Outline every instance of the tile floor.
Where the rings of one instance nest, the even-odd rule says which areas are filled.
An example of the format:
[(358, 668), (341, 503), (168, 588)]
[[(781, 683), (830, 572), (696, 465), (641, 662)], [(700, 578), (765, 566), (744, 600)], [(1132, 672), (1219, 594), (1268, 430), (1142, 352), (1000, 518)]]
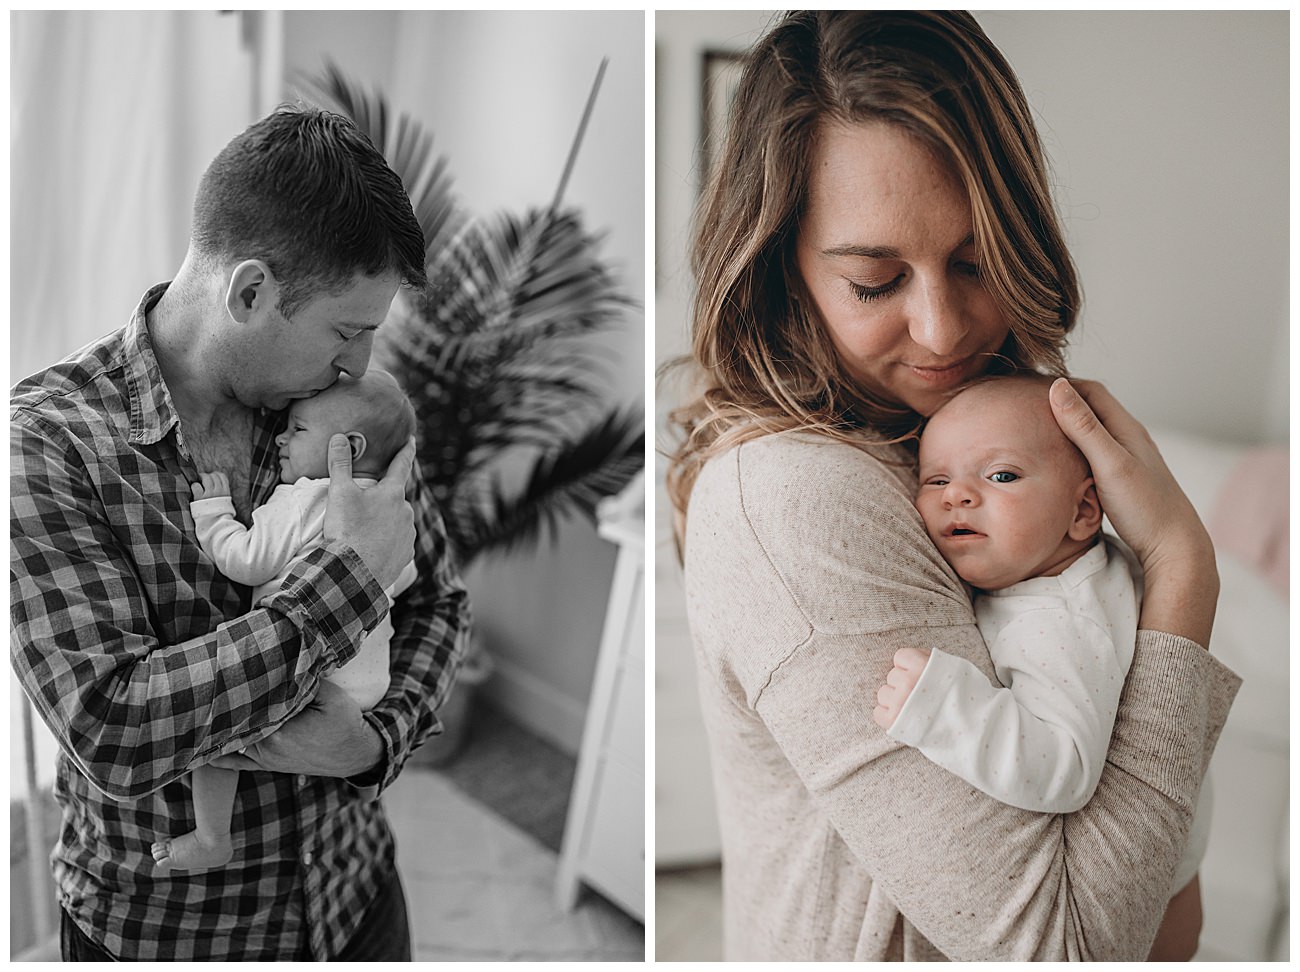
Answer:
[(657, 961), (722, 961), (721, 871), (718, 865), (658, 871), (655, 877), (656, 924), (655, 957)]
[(382, 798), (398, 843), (397, 862), (407, 894), (415, 961), (643, 961), (645, 951), (643, 926), (592, 891), (585, 888), (573, 912), (562, 912), (555, 903), (554, 886), (558, 855), (490, 809), (466, 796), (438, 771), (408, 767)]

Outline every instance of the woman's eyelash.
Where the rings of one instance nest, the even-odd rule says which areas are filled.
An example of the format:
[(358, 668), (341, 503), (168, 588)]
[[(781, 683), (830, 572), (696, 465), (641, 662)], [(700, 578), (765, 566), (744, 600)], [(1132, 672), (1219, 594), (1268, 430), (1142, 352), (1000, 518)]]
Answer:
[[(848, 281), (851, 291), (856, 299), (863, 302), (869, 302), (884, 298), (896, 291), (904, 279), (901, 274), (888, 283), (877, 287), (868, 286)], [(973, 262), (961, 261), (955, 265), (963, 274), (976, 279), (981, 279), (982, 273), (979, 265)]]
[(901, 275), (888, 283), (878, 287), (869, 287), (849, 281), (850, 289), (857, 300), (864, 302), (869, 302), (886, 297), (897, 289), (903, 279)]

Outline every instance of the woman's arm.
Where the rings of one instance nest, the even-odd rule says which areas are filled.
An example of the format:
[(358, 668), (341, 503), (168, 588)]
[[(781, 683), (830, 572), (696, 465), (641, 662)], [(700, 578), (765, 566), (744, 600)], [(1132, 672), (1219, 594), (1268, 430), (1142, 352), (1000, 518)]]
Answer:
[(1116, 530), (1141, 561), (1145, 577), (1145, 590), (1138, 627), (1178, 635), (1208, 647), (1219, 593), (1219, 582), (1212, 543), (1196, 512), (1164, 462), (1146, 429), (1098, 382), (1057, 380), (1051, 388), (1050, 399), (1058, 424), (1087, 458), (1095, 477), (1099, 500)]
[(1200, 779), (1234, 686), (1203, 650), (1179, 638), (1142, 635), (1116, 722), (1112, 753), (1092, 802), (1078, 813), (1059, 817), (1021, 811), (993, 800), (886, 736), (871, 720), (871, 692), (884, 678), (899, 647), (932, 646), (968, 661), (991, 679), (994, 674), (962, 587), (931, 546), (902, 480), (850, 448), (830, 445), (784, 450), (761, 441), (738, 449), (733, 483), (717, 475), (702, 477), (691, 503), (687, 555), (692, 625), (715, 684), (733, 705), (756, 713), (809, 797), (882, 890), (922, 934), (953, 959), (1143, 958), (1153, 938), (1187, 831)]

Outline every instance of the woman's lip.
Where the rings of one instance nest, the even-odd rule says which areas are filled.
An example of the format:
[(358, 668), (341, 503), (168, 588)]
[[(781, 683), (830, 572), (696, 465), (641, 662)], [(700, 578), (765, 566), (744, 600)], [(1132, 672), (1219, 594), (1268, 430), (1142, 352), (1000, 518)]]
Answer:
[(911, 372), (925, 382), (940, 385), (957, 383), (964, 378), (966, 370), (971, 360), (970, 358), (965, 358), (950, 365), (939, 368), (926, 366), (906, 365)]

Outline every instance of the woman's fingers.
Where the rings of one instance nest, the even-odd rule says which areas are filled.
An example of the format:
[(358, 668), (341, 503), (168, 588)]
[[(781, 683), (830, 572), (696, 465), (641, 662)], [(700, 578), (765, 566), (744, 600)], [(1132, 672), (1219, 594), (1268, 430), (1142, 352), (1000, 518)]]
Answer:
[(1071, 384), (1067, 379), (1059, 378), (1050, 387), (1049, 397), (1055, 418), (1064, 433), (1083, 453), (1093, 467), (1114, 457), (1118, 444), (1088, 403)]

